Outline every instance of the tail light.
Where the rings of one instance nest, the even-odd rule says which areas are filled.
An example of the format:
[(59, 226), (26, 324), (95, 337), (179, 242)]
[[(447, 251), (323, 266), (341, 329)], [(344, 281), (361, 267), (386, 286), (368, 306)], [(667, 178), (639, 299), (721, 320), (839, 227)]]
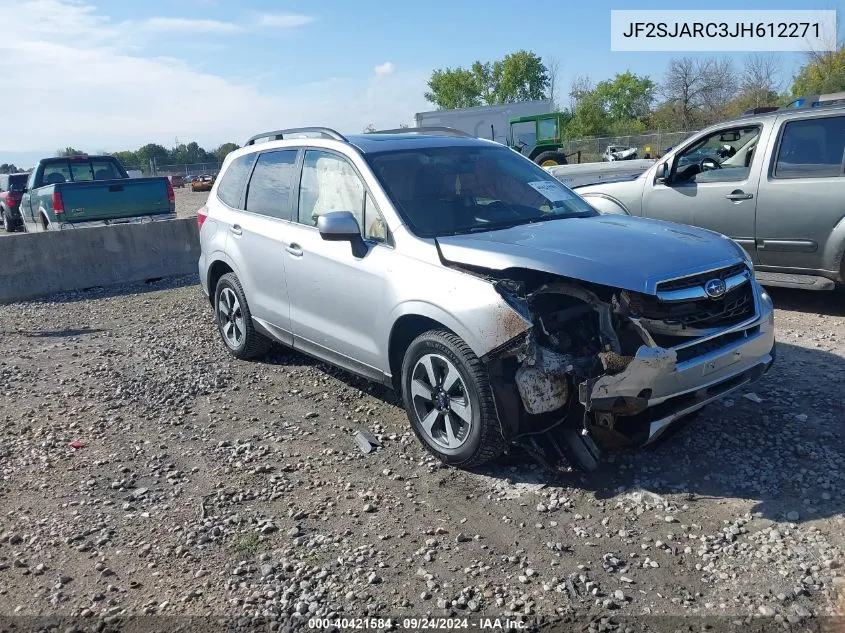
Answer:
[(167, 181), (167, 190), (169, 202), (174, 205), (175, 205), (175, 194), (174, 189), (170, 181)]
[(52, 206), (54, 214), (58, 215), (64, 213), (63, 200), (60, 191), (54, 191), (52, 195)]
[(207, 207), (204, 206), (197, 211), (196, 219), (198, 228), (201, 228), (203, 224), (207, 218)]

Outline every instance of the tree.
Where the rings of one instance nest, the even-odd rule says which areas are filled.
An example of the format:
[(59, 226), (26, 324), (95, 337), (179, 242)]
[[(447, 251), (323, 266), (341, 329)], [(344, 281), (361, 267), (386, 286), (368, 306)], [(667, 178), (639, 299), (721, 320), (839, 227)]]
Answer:
[(549, 82), (548, 71), (541, 58), (532, 52), (520, 50), (494, 62), (475, 61), (470, 69), (458, 68), (436, 69), (427, 83), (429, 89), (424, 96), (439, 109), (449, 109), (519, 102), (520, 101), (543, 99), (546, 95)]
[(575, 105), (572, 114), (572, 119), (567, 127), (566, 137), (571, 138), (579, 138), (609, 134), (624, 135), (645, 131), (646, 125), (645, 121), (648, 117), (655, 97), (656, 85), (648, 76), (641, 77), (628, 71), (616, 75), (613, 79), (600, 82), (592, 88), (588, 79), (583, 77), (577, 78), (573, 85), (570, 95)]
[(671, 59), (661, 91), (667, 102), (675, 106), (668, 111), (675, 112), (678, 118), (674, 123), (675, 128), (686, 129), (721, 118), (724, 107), (736, 93), (737, 81), (731, 61), (727, 59), (682, 57)]
[(425, 98), (439, 109), (451, 109), (477, 106), (481, 104), (481, 89), (478, 83), (476, 75), (470, 70), (459, 68), (453, 69), (452, 68), (434, 70), (428, 82), (429, 91), (424, 94)]
[(573, 111), (576, 109), (581, 98), (592, 92), (594, 88), (593, 84), (589, 77), (585, 75), (577, 75), (572, 81), (569, 94), (570, 100), (569, 109)]
[(135, 151), (118, 151), (111, 154), (113, 158), (117, 159), (125, 168), (137, 168), (142, 165)]
[(375, 128), (374, 124), (370, 123), (363, 128), (363, 133), (367, 134), (376, 132), (376, 128)]
[(170, 154), (164, 147), (158, 144), (150, 143), (138, 149), (136, 155), (139, 163), (142, 169), (147, 170), (150, 168), (150, 162), (153, 161), (155, 165), (159, 166), (168, 164)]
[(647, 76), (639, 76), (627, 71), (616, 75), (613, 79), (600, 82), (596, 85), (595, 92), (609, 118), (615, 122), (641, 120), (648, 116), (655, 98), (656, 84)]
[(84, 154), (85, 152), (76, 149), (72, 147), (65, 147), (67, 148), (57, 150), (56, 155), (58, 157), (64, 157), (80, 155)]
[(767, 55), (756, 54), (746, 58), (740, 81), (741, 96), (753, 103), (752, 107), (771, 105), (777, 102), (779, 92), (781, 87), (781, 83), (778, 78), (780, 61), (778, 56), (771, 54)]
[(216, 150), (212, 151), (218, 162), (222, 163), (226, 156), (230, 153), (240, 148), (238, 144), (231, 142), (221, 144)]
[(557, 93), (559, 89), (560, 62), (555, 57), (549, 61), (547, 68), (548, 84), (546, 97), (550, 102), (552, 111), (557, 111), (561, 108)]
[(0, 174), (8, 174), (21, 173), (25, 171), (13, 164), (2, 163), (4, 164), (0, 164)]
[(794, 78), (791, 90), (793, 96), (820, 94), (843, 91), (845, 87), (845, 45), (841, 45), (835, 50), (809, 53), (808, 60), (800, 69), (798, 73)]

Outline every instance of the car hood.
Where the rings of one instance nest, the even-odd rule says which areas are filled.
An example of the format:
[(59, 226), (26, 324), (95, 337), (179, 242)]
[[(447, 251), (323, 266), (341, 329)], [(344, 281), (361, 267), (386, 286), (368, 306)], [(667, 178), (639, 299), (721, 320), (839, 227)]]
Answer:
[(436, 240), (443, 259), (448, 262), (497, 270), (512, 268), (526, 268), (613, 287), (654, 294), (657, 281), (743, 262), (739, 246), (724, 236), (704, 229), (644, 218), (615, 215), (563, 219), (474, 234), (441, 237)]

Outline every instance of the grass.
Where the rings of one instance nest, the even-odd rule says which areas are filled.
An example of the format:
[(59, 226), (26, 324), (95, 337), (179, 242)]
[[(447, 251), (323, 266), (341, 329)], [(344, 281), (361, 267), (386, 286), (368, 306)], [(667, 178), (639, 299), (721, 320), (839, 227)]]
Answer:
[(234, 545), (234, 550), (237, 555), (242, 558), (248, 558), (253, 556), (257, 552), (260, 541), (258, 534), (254, 533), (250, 533), (241, 537)]

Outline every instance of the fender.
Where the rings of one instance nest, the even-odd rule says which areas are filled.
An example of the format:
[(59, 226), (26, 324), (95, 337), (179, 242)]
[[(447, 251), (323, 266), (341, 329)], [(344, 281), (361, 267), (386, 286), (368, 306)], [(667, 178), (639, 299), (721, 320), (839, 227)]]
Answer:
[(616, 214), (631, 215), (629, 211), (623, 203), (615, 197), (605, 193), (597, 192), (588, 192), (580, 193), (576, 187), (575, 191), (591, 205), (595, 209), (602, 215), (611, 214)]
[(822, 264), (825, 270), (829, 270), (837, 275), (839, 283), (845, 283), (845, 216), (843, 216), (832, 230), (823, 249), (823, 260)]
[(388, 350), (390, 346), (390, 339), (396, 323), (401, 317), (410, 315), (426, 317), (440, 323), (460, 337), (478, 357), (482, 358), (488, 353), (530, 328), (532, 324), (527, 321), (502, 298), (490, 285), (490, 290), (498, 296), (497, 305), (491, 306), (496, 313), (490, 320), (490, 331), (477, 331), (470, 327), (455, 315), (448, 312), (439, 306), (424, 301), (413, 299), (405, 301), (394, 307), (389, 316), (388, 321), (391, 325), (386, 331), (383, 341), (383, 349)]

